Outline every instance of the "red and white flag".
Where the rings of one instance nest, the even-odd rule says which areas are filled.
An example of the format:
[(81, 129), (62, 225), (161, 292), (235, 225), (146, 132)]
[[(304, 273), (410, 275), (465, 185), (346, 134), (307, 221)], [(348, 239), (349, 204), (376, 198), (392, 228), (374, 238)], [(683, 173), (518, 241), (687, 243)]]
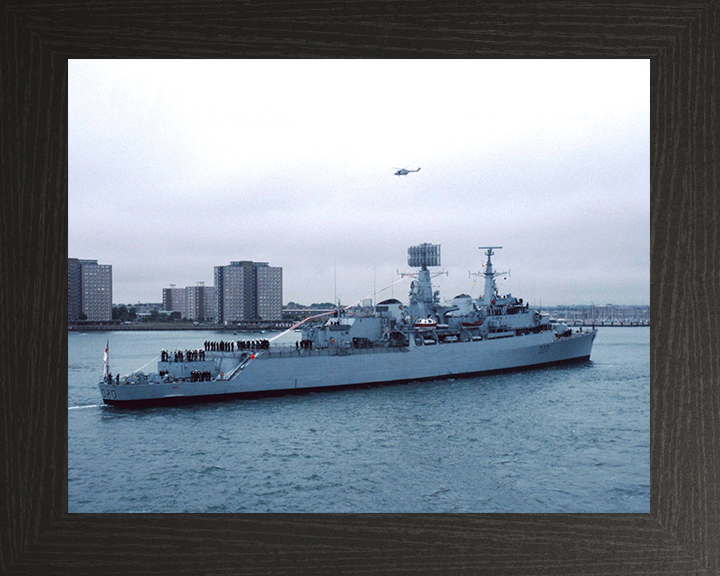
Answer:
[(108, 362), (109, 354), (109, 341), (107, 341), (106, 346), (104, 353), (104, 378), (107, 378), (108, 374), (109, 366)]

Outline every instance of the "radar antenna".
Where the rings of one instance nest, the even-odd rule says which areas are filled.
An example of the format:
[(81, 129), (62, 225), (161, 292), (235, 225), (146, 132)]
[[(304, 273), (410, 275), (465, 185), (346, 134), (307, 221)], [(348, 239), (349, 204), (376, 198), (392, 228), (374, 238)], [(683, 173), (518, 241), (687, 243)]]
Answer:
[(502, 247), (496, 246), (486, 246), (484, 247), (479, 247), (479, 249), (483, 250), (481, 249), (488, 250), (484, 253), (489, 257), (493, 255), (494, 255), (493, 249), (502, 249)]
[[(427, 243), (419, 244), (408, 248), (408, 265), (412, 267), (420, 267), (422, 271), (427, 271), (427, 266), (440, 266), (441, 262), (441, 258), (440, 245), (435, 245)], [(397, 274), (403, 277), (408, 276), (418, 276), (418, 273), (412, 273), (400, 272), (398, 269)], [(442, 275), (448, 275), (446, 271), (434, 273), (428, 276), (433, 278)]]
[(415, 246), (408, 247), (408, 265), (412, 267), (420, 267), (424, 270), (429, 266), (440, 266), (441, 259), (440, 250), (440, 245), (435, 245), (427, 243), (425, 243)]

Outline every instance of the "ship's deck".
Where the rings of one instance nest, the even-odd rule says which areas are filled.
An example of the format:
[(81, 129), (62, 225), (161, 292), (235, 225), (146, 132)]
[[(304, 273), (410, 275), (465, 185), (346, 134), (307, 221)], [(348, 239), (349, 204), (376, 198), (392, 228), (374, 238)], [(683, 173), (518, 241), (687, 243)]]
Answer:
[(410, 347), (384, 347), (380, 346), (369, 348), (355, 348), (351, 347), (347, 348), (337, 347), (302, 349), (297, 350), (294, 345), (273, 345), (270, 349), (265, 350), (234, 352), (206, 352), (206, 359), (221, 358), (236, 358), (240, 359), (243, 354), (252, 353), (256, 355), (255, 360), (264, 360), (281, 358), (302, 357), (335, 356), (343, 356), (361, 354), (381, 354), (407, 352)]

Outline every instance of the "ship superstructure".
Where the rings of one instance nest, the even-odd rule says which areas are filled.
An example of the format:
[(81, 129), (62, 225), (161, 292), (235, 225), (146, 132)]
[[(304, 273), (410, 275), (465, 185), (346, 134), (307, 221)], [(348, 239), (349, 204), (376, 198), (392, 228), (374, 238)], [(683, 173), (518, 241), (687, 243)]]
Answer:
[(272, 344), (267, 341), (204, 343), (201, 349), (162, 354), (157, 373), (147, 375), (141, 372), (114, 379), (104, 377), (99, 384), (104, 401), (109, 404), (127, 406), (207, 401), (238, 397), (285, 393), (294, 391), (444, 378), (588, 360), (597, 330), (574, 331), (562, 324), (551, 324), (550, 319), (511, 294), (499, 295), (495, 280), (500, 273), (494, 271), (491, 258), (500, 247), (485, 247), (484, 292), (478, 299), (463, 293), (443, 303), (432, 284), (433, 273), (428, 268), (440, 266), (440, 245), (422, 244), (408, 249), (408, 265), (419, 269), (412, 276), (407, 305), (393, 298), (378, 302), (371, 316), (353, 316), (338, 305), (332, 316), (302, 324), (302, 338), (294, 344)]

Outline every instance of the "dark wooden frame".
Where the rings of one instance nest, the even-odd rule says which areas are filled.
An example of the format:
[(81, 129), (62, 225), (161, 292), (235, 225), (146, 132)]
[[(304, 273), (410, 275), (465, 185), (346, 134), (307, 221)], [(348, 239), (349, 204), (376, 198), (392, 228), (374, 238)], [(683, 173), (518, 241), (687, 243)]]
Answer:
[[(12, 574), (175, 574), (336, 573), (601, 574), (720, 574), (720, 337), (718, 222), (720, 23), (718, 0), (681, 2), (653, 1), (505, 3), (402, 1), (397, 2), (210, 0), (153, 0), (132, 3), (115, 0), (44, 4), (7, 0), (0, 7), (0, 187), (4, 193), (0, 224), (2, 327), (0, 375), (0, 572)], [(646, 58), (651, 60), (651, 262), (652, 266), (651, 441), (651, 514), (474, 515), (92, 515), (67, 513), (66, 315), (67, 175), (67, 58), (226, 57)]]

